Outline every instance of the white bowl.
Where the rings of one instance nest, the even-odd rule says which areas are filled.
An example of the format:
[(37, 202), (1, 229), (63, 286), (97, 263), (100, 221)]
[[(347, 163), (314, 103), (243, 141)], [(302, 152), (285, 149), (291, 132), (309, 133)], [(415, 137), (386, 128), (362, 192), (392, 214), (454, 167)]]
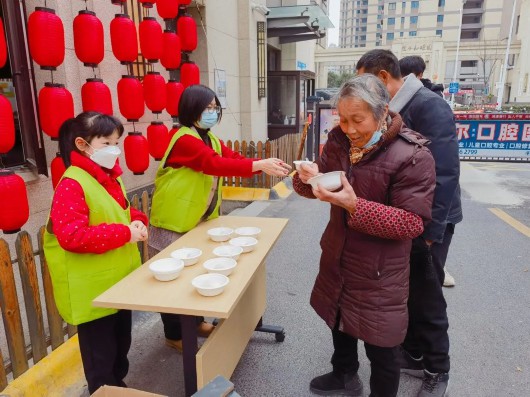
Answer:
[(215, 273), (224, 275), (229, 276), (235, 268), (237, 264), (236, 260), (229, 258), (218, 257), (218, 258), (209, 259), (203, 263), (203, 267), (210, 273)]
[(177, 278), (184, 267), (184, 264), (182, 260), (173, 258), (163, 258), (150, 263), (149, 266), (150, 271), (151, 271), (156, 279), (160, 281), (168, 281), (173, 280)]
[(229, 245), (223, 245), (216, 247), (213, 251), (213, 252), (216, 256), (221, 257), (231, 258), (235, 260), (237, 260), (242, 252), (243, 252), (243, 248), (239, 246)]
[(332, 191), (339, 189), (342, 185), (341, 181), (340, 176), (343, 171), (334, 171), (331, 172), (315, 176), (309, 179), (308, 182), (313, 188), (317, 188), (317, 185), (319, 185), (327, 190)]
[(209, 236), (213, 241), (220, 242), (229, 240), (234, 231), (233, 229), (226, 227), (216, 227), (218, 228), (213, 228), (208, 230), (207, 232)]
[(237, 237), (230, 240), (229, 244), (243, 248), (243, 252), (246, 253), (246, 252), (250, 252), (254, 249), (257, 244), (258, 240), (253, 237)]
[(235, 228), (235, 233), (239, 236), (253, 237), (256, 238), (261, 233), (261, 229), (257, 227), (241, 227), (236, 229)]
[(199, 258), (202, 254), (202, 250), (195, 248), (182, 248), (171, 252), (170, 256), (174, 258), (182, 260), (185, 266), (190, 266), (195, 264), (198, 262)]
[(297, 171), (301, 170), (300, 169), (300, 165), (303, 164), (311, 164), (314, 162), (307, 160), (297, 160), (293, 162)]
[(208, 273), (197, 276), (193, 279), (191, 283), (197, 290), (201, 295), (206, 296), (215, 296), (220, 294), (223, 292), (224, 288), (229, 282), (228, 277), (224, 275), (215, 273)]

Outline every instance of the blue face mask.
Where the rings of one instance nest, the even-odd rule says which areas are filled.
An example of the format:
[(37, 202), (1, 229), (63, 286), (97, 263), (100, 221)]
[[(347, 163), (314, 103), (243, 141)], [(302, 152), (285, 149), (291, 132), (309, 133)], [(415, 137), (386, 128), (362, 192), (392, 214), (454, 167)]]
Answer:
[(383, 134), (381, 130), (376, 130), (378, 131), (375, 131), (372, 137), (369, 142), (364, 145), (363, 148), (368, 148), (374, 145), (379, 141)]
[(218, 121), (218, 114), (215, 112), (211, 113), (207, 111), (204, 111), (201, 116), (201, 118), (197, 123), (198, 127), (202, 129), (209, 129), (216, 125)]

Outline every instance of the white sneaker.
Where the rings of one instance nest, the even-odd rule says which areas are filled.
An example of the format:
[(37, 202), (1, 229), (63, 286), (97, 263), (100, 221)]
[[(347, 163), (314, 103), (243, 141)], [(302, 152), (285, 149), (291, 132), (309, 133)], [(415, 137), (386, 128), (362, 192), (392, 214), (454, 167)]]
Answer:
[(453, 276), (449, 274), (445, 268), (444, 269), (445, 276), (444, 279), (443, 286), (446, 287), (454, 287), (455, 285), (455, 280)]

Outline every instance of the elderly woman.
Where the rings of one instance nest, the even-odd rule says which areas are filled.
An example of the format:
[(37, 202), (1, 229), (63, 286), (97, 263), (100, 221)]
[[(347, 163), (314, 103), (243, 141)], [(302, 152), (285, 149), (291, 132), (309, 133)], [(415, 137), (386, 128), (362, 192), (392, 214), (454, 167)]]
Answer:
[[(358, 339), (364, 341), (366, 353), (371, 363), (370, 397), (396, 397), (399, 385), (400, 369), (395, 359), (395, 349), (404, 339), (408, 324), (407, 305), (411, 240), (422, 233), (424, 222), (430, 220), (435, 178), (434, 160), (425, 145), (428, 141), (404, 125), (399, 114), (388, 113), (389, 95), (384, 86), (376, 77), (368, 74), (353, 78), (341, 87), (336, 104), (340, 119), (339, 125), (328, 134), (328, 139), (318, 162), (309, 165), (303, 164), (293, 180), (295, 191), (306, 198), (316, 198), (331, 203), (330, 220), (321, 239), (322, 253), (319, 270), (311, 296), (311, 306), (332, 330), (334, 352), (331, 361), (334, 371), (314, 378), (309, 385), (312, 392), (321, 395), (362, 396), (362, 385), (357, 373), (359, 366), (357, 348)], [(343, 189), (337, 192), (330, 192), (319, 186), (313, 190), (307, 180), (317, 174), (340, 170)]]

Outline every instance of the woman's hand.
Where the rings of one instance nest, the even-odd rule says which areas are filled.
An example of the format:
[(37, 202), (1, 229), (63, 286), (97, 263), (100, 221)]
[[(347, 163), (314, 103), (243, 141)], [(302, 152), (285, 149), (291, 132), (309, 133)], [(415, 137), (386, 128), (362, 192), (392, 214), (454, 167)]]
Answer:
[(322, 201), (328, 202), (335, 205), (339, 206), (345, 209), (350, 213), (354, 213), (356, 208), (357, 197), (352, 187), (346, 177), (344, 171), (341, 175), (342, 190), (336, 192), (332, 192), (325, 189), (319, 186), (313, 189), (313, 192), (316, 197)]
[(132, 222), (131, 223), (129, 227), (131, 232), (131, 238), (129, 242), (131, 243), (135, 243), (139, 241), (143, 241), (147, 240), (148, 234), (147, 228), (142, 222), (137, 220)]
[(287, 176), (292, 166), (290, 166), (280, 159), (274, 158), (267, 158), (269, 159), (264, 159), (253, 162), (252, 169), (253, 172), (262, 171), (269, 175), (280, 177), (284, 177)]
[(318, 166), (316, 163), (306, 164), (302, 163), (304, 164), (300, 164), (299, 170), (297, 171), (300, 179), (302, 182), (307, 184), (309, 179), (315, 176), (320, 174)]

